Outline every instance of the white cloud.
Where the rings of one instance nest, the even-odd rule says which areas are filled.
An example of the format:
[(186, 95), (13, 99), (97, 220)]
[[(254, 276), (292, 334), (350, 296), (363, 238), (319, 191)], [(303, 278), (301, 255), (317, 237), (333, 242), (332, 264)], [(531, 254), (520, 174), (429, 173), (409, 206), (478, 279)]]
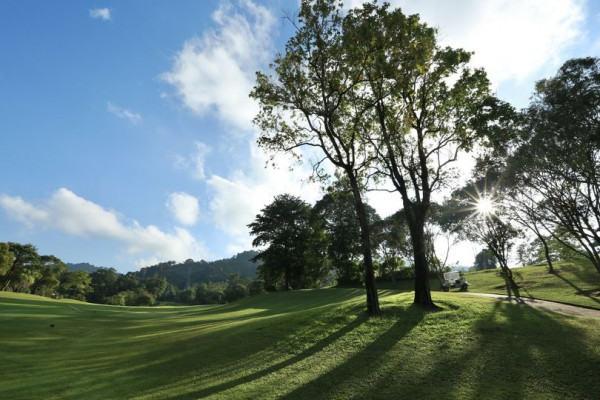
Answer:
[(120, 118), (125, 119), (132, 123), (132, 124), (137, 125), (141, 124), (143, 119), (141, 115), (132, 111), (118, 106), (108, 101), (107, 106), (107, 111), (116, 116)]
[(48, 212), (36, 208), (19, 197), (13, 197), (6, 195), (0, 195), (0, 206), (11, 213), (12, 218), (26, 225), (27, 227), (32, 228), (38, 222), (44, 221), (48, 219)]
[(199, 180), (203, 180), (205, 177), (205, 169), (204, 167), (207, 155), (211, 152), (211, 148), (207, 145), (198, 141), (194, 141), (195, 152), (186, 156), (177, 155), (175, 161), (175, 167), (187, 170), (189, 171), (192, 178)]
[(253, 118), (258, 110), (257, 106), (248, 96), (254, 84), (254, 72), (267, 62), (272, 54), (271, 35), (276, 20), (269, 10), (249, 0), (242, 0), (237, 8), (228, 3), (222, 5), (212, 16), (216, 29), (204, 33), (201, 37), (196, 37), (186, 41), (182, 49), (176, 56), (172, 70), (162, 75), (162, 79), (175, 87), (178, 95), (186, 106), (199, 116), (214, 112), (225, 123), (244, 130), (249, 129)]
[(111, 19), (111, 13), (110, 9), (106, 8), (96, 8), (98, 9), (93, 9), (89, 10), (89, 14), (91, 18), (104, 20), (105, 21), (110, 21)]
[(11, 218), (24, 223), (31, 227), (38, 227), (57, 230), (73, 235), (90, 239), (103, 239), (115, 242), (121, 245), (128, 254), (149, 259), (169, 260), (182, 261), (188, 258), (201, 259), (207, 257), (208, 253), (203, 244), (197, 241), (186, 229), (176, 228), (170, 233), (164, 232), (154, 225), (142, 226), (135, 220), (125, 222), (115, 211), (107, 210), (96, 204), (79, 196), (65, 188), (61, 188), (39, 207), (18, 198), (5, 195), (0, 196), (0, 206), (8, 213)]
[(291, 162), (288, 157), (278, 157), (277, 161), (279, 169), (265, 168), (265, 163), (268, 158), (262, 150), (251, 144), (250, 149), (248, 168), (234, 170), (227, 178), (214, 175), (206, 182), (213, 196), (210, 202), (209, 206), (213, 221), (218, 228), (231, 236), (235, 243), (229, 243), (228, 250), (248, 249), (251, 245), (251, 238), (249, 234), (247, 225), (253, 221), (255, 217), (265, 205), (271, 203), (275, 195), (287, 193), (300, 197), (311, 204), (321, 197), (320, 186), (315, 183), (306, 182), (311, 170), (305, 165), (297, 166), (290, 172)]
[(177, 221), (181, 224), (191, 226), (195, 224), (198, 220), (200, 213), (198, 199), (193, 196), (183, 192), (176, 192), (169, 195), (166, 205), (169, 210)]

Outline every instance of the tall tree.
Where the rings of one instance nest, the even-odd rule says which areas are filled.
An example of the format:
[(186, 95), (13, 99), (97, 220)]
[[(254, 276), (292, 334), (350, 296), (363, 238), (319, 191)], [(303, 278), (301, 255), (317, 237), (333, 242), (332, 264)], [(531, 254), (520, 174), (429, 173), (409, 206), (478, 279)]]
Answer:
[(340, 5), (336, 0), (321, 0), (313, 1), (303, 0), (301, 3), (296, 34), (287, 41), (285, 53), (277, 56), (272, 64), (273, 76), (257, 72), (257, 84), (250, 95), (260, 103), (260, 111), (254, 121), (262, 132), (258, 140), (259, 145), (273, 152), (284, 152), (298, 156), (300, 148), (318, 149), (323, 156), (313, 162), (314, 176), (323, 177), (323, 162), (327, 161), (346, 176), (352, 190), (356, 212), (359, 221), (361, 244), (365, 269), (365, 281), (367, 310), (370, 315), (377, 315), (380, 310), (373, 265), (369, 224), (361, 189), (361, 183), (372, 155), (362, 138), (365, 129), (363, 115), (371, 106), (363, 101), (364, 78), (360, 72), (353, 68), (344, 45), (343, 30), (343, 17)]
[(405, 16), (400, 9), (390, 10), (389, 4), (368, 3), (350, 12), (344, 22), (344, 47), (350, 51), (345, 59), (353, 62), (365, 83), (362, 100), (373, 106), (369, 113), (367, 122), (363, 122), (368, 128), (371, 144), (376, 150), (380, 167), (379, 172), (390, 179), (400, 196), (411, 236), (415, 266), (415, 303), (435, 308), (429, 287), (425, 229), (432, 193), (448, 185), (453, 173), (451, 167), (461, 151), (469, 150), (477, 138), (493, 125), (489, 122), (499, 115), (502, 104), (491, 96), (488, 80), (484, 71), (467, 67), (472, 54), (461, 49), (441, 48), (437, 43), (436, 30), (421, 22), (418, 15)]
[(531, 104), (524, 114), (525, 123), (518, 149), (514, 153), (509, 162), (510, 172), (515, 176), (516, 188), (527, 188), (519, 192), (527, 202), (536, 206), (529, 208), (532, 218), (557, 240), (562, 239), (552, 233), (565, 228), (577, 241), (577, 247), (566, 241), (562, 243), (587, 257), (600, 274), (600, 58), (589, 57), (567, 61), (559, 70), (556, 76), (538, 82)]

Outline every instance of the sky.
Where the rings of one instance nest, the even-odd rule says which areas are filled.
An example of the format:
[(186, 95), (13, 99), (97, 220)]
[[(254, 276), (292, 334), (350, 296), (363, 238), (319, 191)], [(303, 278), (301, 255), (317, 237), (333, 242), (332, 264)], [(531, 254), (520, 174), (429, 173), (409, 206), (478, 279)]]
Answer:
[[(252, 247), (247, 225), (276, 194), (291, 193), (312, 204), (322, 196), (319, 186), (308, 182), (309, 166), (296, 166), (291, 172), (286, 157), (278, 157), (278, 169), (264, 168), (267, 157), (255, 142), (257, 132), (251, 121), (259, 107), (248, 97), (257, 70), (264, 71), (293, 31), (286, 17), (297, 14), (298, 0), (201, 0), (58, 1), (6, 0), (0, 4), (0, 242), (33, 243), (41, 254), (52, 254), (67, 262), (86, 262), (127, 272), (162, 261), (209, 260), (227, 258)], [(485, 68), (499, 97), (519, 108), (526, 107), (537, 80), (554, 75), (563, 62), (573, 57), (600, 56), (600, 0), (399, 0), (390, 2), (408, 14), (419, 13), (423, 21), (438, 28), (440, 43), (474, 51), (473, 65)], [(383, 218), (402, 206), (398, 194), (370, 193), (369, 200)], [(463, 244), (452, 250), (449, 261), (470, 266), (481, 245)], [(360, 1), (346, 1), (347, 7), (360, 6)]]

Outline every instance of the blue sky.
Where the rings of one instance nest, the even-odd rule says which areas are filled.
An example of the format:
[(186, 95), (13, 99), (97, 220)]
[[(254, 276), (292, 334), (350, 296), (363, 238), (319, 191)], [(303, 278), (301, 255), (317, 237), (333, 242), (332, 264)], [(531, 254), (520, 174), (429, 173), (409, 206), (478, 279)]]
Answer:
[[(320, 197), (319, 187), (302, 181), (309, 174), (302, 166), (289, 173), (285, 158), (278, 170), (264, 170), (265, 155), (253, 144), (256, 133), (250, 122), (257, 108), (248, 97), (255, 70), (264, 69), (277, 50), (281, 50), (292, 29), (283, 17), (297, 11), (297, 1), (66, 1), (8, 0), (0, 8), (0, 240), (32, 243), (44, 254), (53, 254), (68, 262), (88, 261), (96, 265), (116, 267), (121, 273), (160, 261), (224, 258), (251, 247), (246, 225), (274, 195), (289, 191), (312, 203)], [(526, 106), (536, 80), (552, 75), (567, 58), (600, 54), (600, 5), (598, 1), (566, 0), (445, 1), (444, 0), (391, 1), (409, 13), (420, 13), (423, 20), (439, 28), (441, 42), (475, 51), (474, 63), (486, 68), (500, 97), (520, 107)], [(372, 193), (370, 200), (383, 217), (398, 208), (398, 198)], [(474, 257), (475, 245), (462, 246), (451, 256), (469, 265)]]

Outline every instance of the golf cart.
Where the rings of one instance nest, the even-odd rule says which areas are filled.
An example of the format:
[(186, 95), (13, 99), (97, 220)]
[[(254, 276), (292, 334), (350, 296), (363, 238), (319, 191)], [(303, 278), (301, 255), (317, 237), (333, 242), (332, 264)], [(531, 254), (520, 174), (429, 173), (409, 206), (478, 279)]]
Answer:
[(457, 272), (453, 271), (454, 272), (447, 272), (443, 274), (444, 278), (444, 282), (442, 285), (442, 291), (447, 292), (452, 288), (460, 288), (461, 291), (467, 291), (470, 284)]

